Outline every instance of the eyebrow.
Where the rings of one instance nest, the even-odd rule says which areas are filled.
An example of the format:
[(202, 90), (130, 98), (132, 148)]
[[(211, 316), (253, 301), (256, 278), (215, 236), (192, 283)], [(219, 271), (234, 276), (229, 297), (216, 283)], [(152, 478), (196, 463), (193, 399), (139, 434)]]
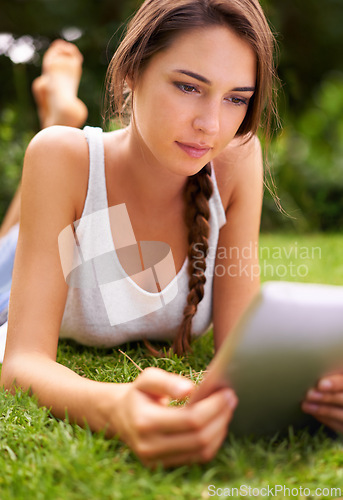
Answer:
[[(199, 74), (186, 70), (180, 69), (177, 69), (173, 71), (179, 73), (186, 75), (210, 86), (212, 85), (212, 82), (205, 77)], [(239, 87), (232, 89), (233, 91), (244, 92), (253, 92), (255, 91), (255, 87), (251, 87), (247, 86), (248, 87)]]

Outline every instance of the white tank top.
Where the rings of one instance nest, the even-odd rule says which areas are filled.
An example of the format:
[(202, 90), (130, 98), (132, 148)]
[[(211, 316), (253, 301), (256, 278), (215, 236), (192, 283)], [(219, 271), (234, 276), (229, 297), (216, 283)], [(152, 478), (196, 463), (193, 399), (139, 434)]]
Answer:
[[(153, 340), (170, 340), (174, 338), (182, 321), (184, 308), (189, 290), (187, 269), (188, 257), (184, 262), (182, 268), (161, 292), (149, 292), (138, 285), (123, 269), (118, 258), (112, 258), (109, 274), (121, 277), (114, 282), (93, 288), (69, 287), (60, 330), (60, 338), (69, 338), (86, 345), (109, 347), (145, 338)], [(209, 202), (210, 210), (210, 232), (204, 296), (192, 321), (192, 335), (198, 336), (204, 333), (210, 328), (212, 321), (212, 295), (215, 258), (220, 228), (226, 223), (225, 213), (218, 190), (214, 170), (212, 166), (213, 193)], [(102, 128), (85, 127), (84, 131), (89, 147), (89, 176), (87, 194), (79, 228), (89, 215), (108, 209)], [(93, 226), (92, 237), (84, 239), (87, 243), (87, 252), (90, 256), (96, 252), (99, 256), (99, 248), (104, 253), (114, 249), (110, 226), (105, 224)]]

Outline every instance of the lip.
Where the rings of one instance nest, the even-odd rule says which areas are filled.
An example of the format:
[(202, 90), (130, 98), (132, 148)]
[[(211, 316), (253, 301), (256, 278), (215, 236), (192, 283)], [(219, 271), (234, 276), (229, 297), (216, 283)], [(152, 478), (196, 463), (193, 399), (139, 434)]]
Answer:
[(200, 158), (207, 154), (212, 148), (209, 146), (205, 145), (201, 145), (194, 143), (183, 143), (176, 141), (176, 144), (185, 152), (191, 157), (194, 158)]

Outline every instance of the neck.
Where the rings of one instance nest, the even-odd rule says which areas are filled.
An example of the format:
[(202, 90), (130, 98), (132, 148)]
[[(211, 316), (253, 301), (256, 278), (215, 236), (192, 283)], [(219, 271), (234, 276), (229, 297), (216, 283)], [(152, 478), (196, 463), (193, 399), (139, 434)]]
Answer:
[(134, 126), (130, 125), (125, 131), (121, 145), (123, 168), (123, 182), (129, 190), (136, 201), (138, 206), (145, 207), (152, 207), (155, 209), (162, 209), (172, 203), (176, 203), (182, 201), (184, 187), (188, 178), (185, 176), (181, 176), (168, 171), (161, 165), (146, 147), (140, 138)]

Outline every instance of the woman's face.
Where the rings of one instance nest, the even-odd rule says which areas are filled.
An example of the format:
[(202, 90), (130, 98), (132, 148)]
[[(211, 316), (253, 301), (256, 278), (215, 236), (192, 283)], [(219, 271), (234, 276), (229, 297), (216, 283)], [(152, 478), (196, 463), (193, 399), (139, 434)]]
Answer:
[(166, 168), (180, 175), (193, 175), (220, 153), (235, 136), (247, 112), (249, 101), (253, 95), (256, 81), (256, 57), (251, 47), (227, 27), (216, 26), (200, 29), (196, 29), (178, 36), (167, 49), (156, 54), (150, 61), (133, 89), (133, 128), (146, 157), (158, 162)]

